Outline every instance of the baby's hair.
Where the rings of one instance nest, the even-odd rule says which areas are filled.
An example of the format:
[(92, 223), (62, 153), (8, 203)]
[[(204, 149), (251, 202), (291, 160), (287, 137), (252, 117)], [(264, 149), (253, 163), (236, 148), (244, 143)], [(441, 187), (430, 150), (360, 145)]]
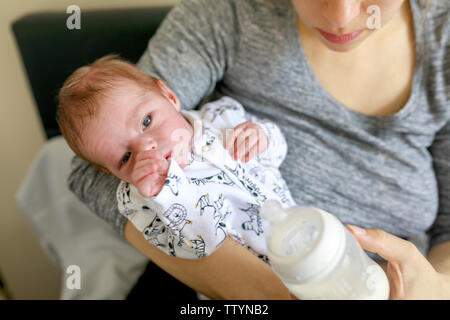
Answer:
[(156, 79), (142, 72), (133, 64), (120, 58), (116, 55), (111, 54), (96, 60), (92, 64), (81, 67), (71, 74), (64, 83), (58, 94), (58, 106), (56, 119), (62, 133), (68, 144), (77, 155), (88, 161), (81, 150), (82, 144), (81, 136), (88, 120), (95, 116), (98, 113), (99, 107), (112, 90), (118, 88), (124, 83), (129, 82), (138, 86), (147, 91), (152, 91), (156, 90)]

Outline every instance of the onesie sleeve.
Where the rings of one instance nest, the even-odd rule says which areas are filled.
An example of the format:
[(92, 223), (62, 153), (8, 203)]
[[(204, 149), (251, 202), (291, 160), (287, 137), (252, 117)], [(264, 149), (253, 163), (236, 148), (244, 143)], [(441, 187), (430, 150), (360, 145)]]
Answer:
[[(134, 186), (122, 180), (117, 189), (117, 198), (119, 211), (124, 216), (143, 234), (146, 240), (168, 255), (188, 259), (196, 259), (208, 256), (221, 245), (227, 236), (225, 207), (217, 205), (219, 203), (223, 204), (223, 198), (221, 194), (217, 194), (213, 191), (203, 194), (187, 177), (175, 161), (171, 161), (165, 185), (157, 196), (149, 198), (142, 197)], [(212, 209), (215, 214), (205, 214), (206, 209)]]
[(257, 155), (256, 159), (262, 164), (270, 167), (279, 168), (286, 156), (288, 147), (284, 136), (279, 127), (274, 123), (268, 120), (264, 120), (260, 119), (253, 115), (248, 114), (249, 121), (253, 122), (257, 124), (261, 127), (268, 137), (269, 143), (267, 150)]
[(244, 107), (237, 101), (226, 96), (216, 101), (205, 104), (200, 110), (202, 117), (212, 123), (216, 129), (230, 131), (224, 133), (224, 142), (234, 127), (244, 122), (249, 121), (259, 125), (265, 133), (269, 141), (269, 145), (267, 150), (257, 155), (256, 160), (265, 166), (278, 168), (284, 160), (287, 154), (287, 144), (284, 136), (279, 127), (274, 123), (268, 120), (263, 120), (245, 111)]

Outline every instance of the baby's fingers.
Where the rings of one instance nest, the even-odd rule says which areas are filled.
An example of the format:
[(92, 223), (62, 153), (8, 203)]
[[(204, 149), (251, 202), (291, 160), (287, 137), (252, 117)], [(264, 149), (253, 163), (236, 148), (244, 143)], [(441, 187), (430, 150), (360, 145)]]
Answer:
[(256, 147), (256, 151), (258, 149), (258, 145), (257, 144), (258, 140), (257, 133), (256, 131), (252, 129), (248, 129), (243, 132), (237, 137), (236, 141), (237, 147), (233, 155), (234, 160), (239, 160), (243, 161), (245, 156), (250, 153), (253, 148)]
[(147, 197), (156, 196), (161, 190), (164, 185), (165, 180), (165, 176), (161, 175), (157, 173), (152, 173), (145, 176), (135, 184), (135, 185), (139, 192), (143, 197)]
[(259, 151), (259, 147), (256, 143), (250, 150), (241, 160), (243, 162), (247, 162), (254, 158), (256, 156), (260, 153)]
[(137, 163), (133, 170), (131, 175), (132, 183), (135, 184), (139, 183), (142, 179), (148, 176), (153, 174), (162, 175), (166, 176), (168, 169), (169, 165), (167, 160), (155, 160), (154, 159), (150, 160), (142, 161), (142, 163)]
[(237, 126), (233, 129), (231, 133), (227, 138), (225, 148), (227, 150), (231, 153), (233, 153), (233, 148), (234, 150), (237, 146), (236, 144), (235, 146), (236, 139), (241, 133), (245, 128), (245, 123), (244, 123)]

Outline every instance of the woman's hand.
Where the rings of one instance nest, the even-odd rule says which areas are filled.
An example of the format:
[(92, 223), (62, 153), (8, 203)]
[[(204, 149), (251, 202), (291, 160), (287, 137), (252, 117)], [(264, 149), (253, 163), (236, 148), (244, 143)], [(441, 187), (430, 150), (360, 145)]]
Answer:
[(450, 292), (447, 291), (450, 286), (450, 278), (446, 275), (436, 272), (430, 263), (411, 242), (402, 239), (392, 235), (379, 229), (363, 229), (349, 225), (348, 228), (359, 242), (363, 249), (376, 253), (388, 261), (387, 270), (387, 274), (390, 285), (390, 299), (450, 299)]

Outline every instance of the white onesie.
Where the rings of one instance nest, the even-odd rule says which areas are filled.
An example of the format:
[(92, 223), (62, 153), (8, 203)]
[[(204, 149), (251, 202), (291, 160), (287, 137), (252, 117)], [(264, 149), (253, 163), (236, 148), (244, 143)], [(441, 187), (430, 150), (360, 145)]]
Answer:
[[(199, 111), (181, 111), (194, 128), (193, 145), (189, 158), (189, 163), (183, 170), (171, 159), (165, 184), (157, 196), (149, 198), (142, 197), (134, 186), (123, 181), (119, 185), (117, 192), (118, 205), (120, 213), (126, 216), (148, 241), (168, 255), (189, 259), (195, 259), (207, 256), (220, 246), (228, 235), (236, 240), (267, 263), (265, 233), (268, 224), (260, 216), (259, 211), (263, 202), (269, 199), (275, 199), (281, 202), (284, 207), (289, 207), (295, 204), (278, 168), (286, 156), (287, 145), (279, 127), (268, 121), (263, 121), (246, 113), (240, 103), (228, 97), (224, 97), (219, 100), (205, 104)], [(269, 142), (268, 149), (248, 162), (235, 161), (224, 147), (225, 141), (225, 131), (230, 132), (235, 126), (246, 121), (251, 121), (259, 125), (267, 135)]]

